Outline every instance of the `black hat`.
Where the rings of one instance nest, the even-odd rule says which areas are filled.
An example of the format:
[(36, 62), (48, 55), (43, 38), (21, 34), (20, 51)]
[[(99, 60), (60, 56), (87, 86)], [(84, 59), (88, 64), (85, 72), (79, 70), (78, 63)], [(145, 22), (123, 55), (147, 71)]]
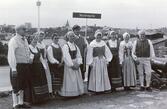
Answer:
[(78, 25), (74, 25), (72, 28), (73, 32), (75, 30), (80, 30), (82, 28)]

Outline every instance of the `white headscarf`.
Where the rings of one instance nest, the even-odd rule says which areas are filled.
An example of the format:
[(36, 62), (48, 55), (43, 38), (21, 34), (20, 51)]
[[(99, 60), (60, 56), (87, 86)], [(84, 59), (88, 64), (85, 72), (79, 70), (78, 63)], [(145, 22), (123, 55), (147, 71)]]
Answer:
[(109, 35), (111, 35), (115, 34), (115, 31), (111, 31), (110, 30)]
[(68, 39), (71, 35), (74, 35), (76, 38), (76, 36), (73, 31), (68, 31), (66, 35)]
[(102, 32), (99, 30), (97, 30), (94, 35), (94, 36), (96, 39), (99, 34), (102, 36)]
[(130, 39), (130, 34), (126, 32), (123, 34), (123, 39), (124, 39), (128, 36)]

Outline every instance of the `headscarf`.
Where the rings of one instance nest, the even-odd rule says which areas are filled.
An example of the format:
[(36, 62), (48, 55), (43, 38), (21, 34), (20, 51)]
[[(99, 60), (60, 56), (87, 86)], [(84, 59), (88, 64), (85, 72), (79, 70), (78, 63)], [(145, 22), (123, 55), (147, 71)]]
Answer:
[(108, 37), (111, 37), (112, 35), (116, 35), (115, 31), (111, 30), (113, 31), (110, 31)]
[(130, 34), (126, 32), (123, 34), (123, 39), (124, 39), (128, 36), (130, 39)]
[(99, 34), (102, 36), (102, 32), (100, 30), (96, 30), (95, 34), (94, 35), (94, 36), (96, 39)]
[(32, 35), (37, 36), (41, 35), (39, 34), (44, 34), (42, 35), (46, 34), (42, 31), (38, 31), (40, 32), (36, 32)]
[(110, 30), (109, 35), (115, 35), (116, 34), (115, 31), (111, 31)]
[(54, 37), (59, 38), (58, 34), (57, 33), (53, 33), (52, 36), (52, 41)]
[(72, 36), (73, 35), (76, 37), (73, 31), (69, 31), (68, 33), (67, 31), (66, 37), (68, 38)]

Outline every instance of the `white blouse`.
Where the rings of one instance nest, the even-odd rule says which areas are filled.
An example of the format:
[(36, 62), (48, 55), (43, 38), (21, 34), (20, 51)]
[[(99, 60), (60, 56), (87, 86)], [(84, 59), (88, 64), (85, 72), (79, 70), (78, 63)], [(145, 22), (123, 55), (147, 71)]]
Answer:
[(53, 55), (53, 51), (52, 46), (56, 48), (60, 48), (59, 47), (57, 44), (53, 43), (52, 42), (51, 46), (48, 47), (47, 52), (48, 61), (53, 64), (56, 64), (54, 63), (59, 64), (60, 62), (56, 59), (55, 59)]
[(118, 44), (117, 45), (117, 40), (112, 41), (114, 40), (109, 40), (108, 43), (110, 47), (117, 48)]
[[(130, 41), (129, 40), (127, 44), (125, 41), (121, 41), (119, 49), (119, 57), (120, 63), (121, 65), (124, 60), (124, 49), (125, 47), (129, 47), (133, 48), (133, 43)], [(134, 57), (132, 52), (132, 54), (133, 59)]]
[[(31, 45), (29, 45), (30, 50), (34, 53), (38, 53), (39, 52), (37, 48), (38, 47), (34, 47)], [(43, 63), (44, 59), (43, 60), (42, 55), (40, 55), (40, 60), (44, 68), (46, 69), (46, 65)], [(32, 59), (33, 61), (34, 57), (34, 54), (31, 53), (30, 55), (30, 59)]]
[(88, 47), (88, 50), (86, 59), (86, 63), (87, 65), (91, 65), (93, 62), (93, 57), (94, 59), (93, 54), (93, 48), (96, 47), (100, 47), (105, 46), (105, 57), (104, 57), (108, 63), (109, 62), (112, 60), (113, 56), (110, 50), (104, 41), (100, 40), (102, 41), (98, 42), (95, 40), (93, 40)]
[(74, 65), (74, 64), (69, 52), (69, 47), (71, 51), (78, 49), (77, 50), (76, 59), (73, 60), (77, 60), (78, 65), (79, 64), (82, 64), (82, 59), (79, 48), (77, 47), (78, 46), (73, 43), (67, 42), (67, 44), (65, 44), (62, 48), (64, 62), (66, 65), (70, 67)]
[(43, 49), (44, 49), (44, 57), (46, 60), (46, 45), (42, 42), (39, 43), (39, 41), (36, 46), (38, 47), (36, 48)]
[(9, 65), (12, 70), (12, 71), (16, 71), (16, 65), (17, 65), (15, 53), (16, 49), (21, 46), (24, 46), (24, 49), (26, 49), (26, 54), (25, 54), (27, 57), (29, 61), (30, 55), (30, 53), (27, 40), (25, 39), (26, 40), (22, 40), (22, 36), (19, 35), (19, 34), (15, 34), (17, 35), (10, 39), (10, 40), (8, 44), (8, 61)]

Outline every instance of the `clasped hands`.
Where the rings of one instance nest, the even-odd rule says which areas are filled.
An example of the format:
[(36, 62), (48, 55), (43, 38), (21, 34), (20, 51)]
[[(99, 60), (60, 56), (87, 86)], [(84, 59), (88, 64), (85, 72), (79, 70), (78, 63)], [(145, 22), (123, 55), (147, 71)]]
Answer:
[(80, 65), (76, 63), (71, 67), (73, 70), (79, 70)]

